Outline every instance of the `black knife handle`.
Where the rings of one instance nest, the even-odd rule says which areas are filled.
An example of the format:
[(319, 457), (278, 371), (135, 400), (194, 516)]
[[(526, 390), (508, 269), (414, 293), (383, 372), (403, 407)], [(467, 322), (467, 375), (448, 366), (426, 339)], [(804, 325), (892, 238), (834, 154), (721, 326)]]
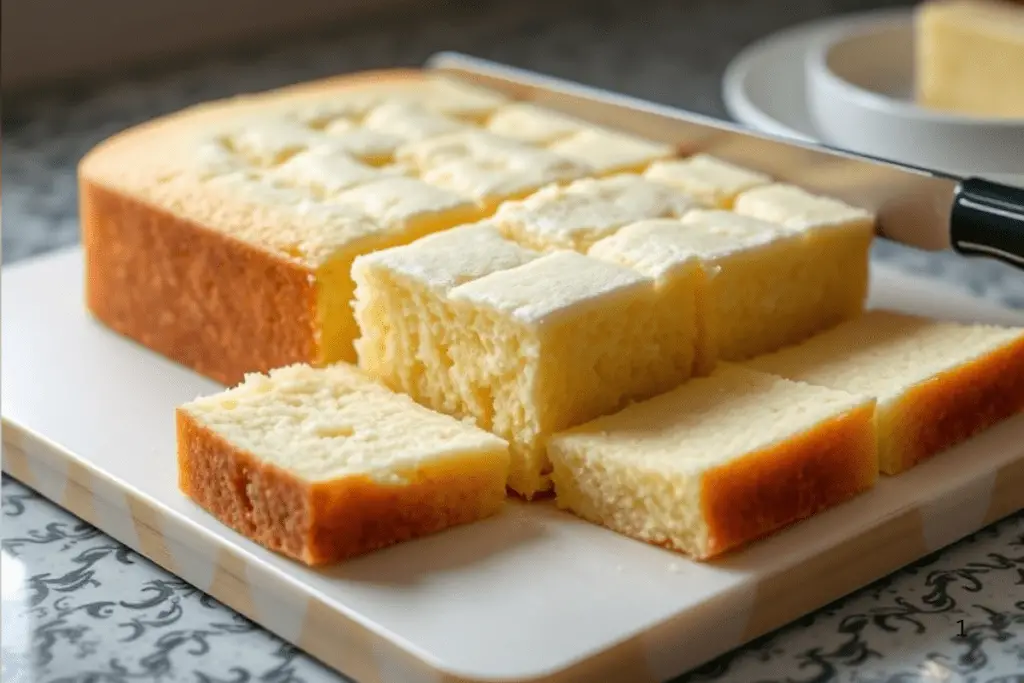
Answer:
[(1013, 187), (977, 178), (968, 178), (961, 182), (955, 193), (950, 222), (950, 236), (953, 250), (964, 256), (982, 256), (997, 259), (1024, 270), (1024, 188)]

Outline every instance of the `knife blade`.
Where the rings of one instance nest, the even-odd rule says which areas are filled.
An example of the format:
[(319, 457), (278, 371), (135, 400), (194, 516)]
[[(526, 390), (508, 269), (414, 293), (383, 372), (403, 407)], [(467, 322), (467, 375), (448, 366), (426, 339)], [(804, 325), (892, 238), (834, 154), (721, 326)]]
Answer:
[(1024, 189), (978, 178), (958, 176), (905, 163), (846, 151), (822, 144), (793, 140), (750, 130), (728, 122), (456, 52), (440, 52), (427, 59), (426, 67), (587, 121), (675, 145), (683, 155), (705, 153), (770, 175), (778, 181), (792, 183), (812, 192), (832, 196), (876, 213), (876, 233), (884, 238), (924, 250), (952, 250), (964, 256), (995, 258), (1024, 270)]

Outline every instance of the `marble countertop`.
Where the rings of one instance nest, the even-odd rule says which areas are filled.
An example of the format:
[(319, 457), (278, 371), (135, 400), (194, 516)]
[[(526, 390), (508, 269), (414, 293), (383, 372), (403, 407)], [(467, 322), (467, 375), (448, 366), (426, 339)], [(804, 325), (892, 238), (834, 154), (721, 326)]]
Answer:
[[(446, 15), (364, 23), (257, 52), (211, 59), (110, 83), (4, 99), (3, 258), (8, 263), (78, 242), (75, 163), (93, 144), (127, 126), (199, 101), (357, 69), (418, 64), (436, 50), (453, 49), (725, 118), (719, 91), (722, 72), (731, 57), (747, 43), (780, 28), (825, 14), (907, 4), (897, 0), (690, 0), (598, 0), (580, 5), (517, 3), (488, 11), (468, 9)], [(113, 683), (147, 681), (311, 683), (346, 680), (6, 476), (2, 506), (3, 682)], [(775, 682), (1024, 683), (1024, 516), (1023, 512), (679, 679), (683, 681)], [(880, 242), (873, 258), (1008, 305), (1024, 308), (1024, 277), (1002, 265), (916, 252)]]

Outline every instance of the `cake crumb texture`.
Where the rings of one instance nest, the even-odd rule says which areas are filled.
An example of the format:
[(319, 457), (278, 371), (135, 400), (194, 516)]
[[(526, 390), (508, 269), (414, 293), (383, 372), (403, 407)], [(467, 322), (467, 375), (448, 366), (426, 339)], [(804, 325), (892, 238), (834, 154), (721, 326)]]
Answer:
[(1024, 410), (1024, 330), (987, 325), (965, 325), (876, 309), (816, 336), (798, 345), (750, 360), (749, 367), (797, 380), (876, 397), (881, 471), (891, 475), (903, 472), (1004, 419)]
[(722, 555), (871, 489), (877, 479), (877, 446), (873, 425), (873, 399), (791, 381), (724, 362), (710, 376), (694, 379), (672, 391), (552, 436), (548, 446), (557, 504), (581, 517), (631, 537), (706, 560)]
[(177, 412), (179, 484), (182, 491), (223, 523), (260, 544), (311, 565), (325, 564), (496, 514), (503, 504), (508, 465), (508, 445), (494, 435), (431, 411), (369, 379), (354, 367), (339, 364), (320, 369), (295, 364), (263, 374), (249, 374), (240, 385), (181, 406)]
[(360, 367), (391, 387), (436, 410), (472, 421), (509, 441), (512, 454), (509, 487), (528, 499), (549, 489), (544, 442), (549, 434), (674, 387), (695, 373), (695, 293), (673, 299), (663, 296), (653, 279), (635, 270), (566, 250), (543, 253), (520, 247), (488, 224), (467, 227), (357, 259), (353, 270), (357, 283), (355, 312), (363, 333), (358, 344)]

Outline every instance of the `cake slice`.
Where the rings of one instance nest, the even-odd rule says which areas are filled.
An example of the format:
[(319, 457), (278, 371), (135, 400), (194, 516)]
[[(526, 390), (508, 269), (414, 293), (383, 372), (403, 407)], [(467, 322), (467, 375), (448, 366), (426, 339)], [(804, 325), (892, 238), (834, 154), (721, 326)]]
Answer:
[(240, 385), (177, 408), (179, 488), (218, 520), (257, 543), (310, 565), (323, 565), (496, 514), (503, 504), (509, 457), (506, 443), (492, 434), (431, 411), (373, 381), (351, 366), (337, 365), (323, 368), (295, 365), (273, 370), (267, 375), (249, 374)]
[(688, 158), (656, 161), (643, 173), (645, 177), (680, 188), (698, 198), (710, 206), (725, 209), (731, 208), (736, 196), (749, 189), (772, 182), (770, 177), (764, 174), (746, 169), (705, 154), (698, 154)]
[(588, 127), (567, 137), (561, 138), (549, 145), (548, 149), (586, 165), (598, 175), (608, 175), (627, 172), (640, 172), (654, 161), (675, 156), (676, 150), (672, 145), (656, 142), (623, 132), (592, 127)]
[(992, 425), (1024, 409), (1024, 329), (943, 322), (889, 311), (873, 310), (798, 345), (748, 361), (748, 367), (796, 380), (876, 397), (881, 472), (894, 476)]
[(503, 240), (491, 226), (462, 228), (402, 247), (361, 257), (354, 264), (356, 318), (364, 335), (358, 343), (360, 366), (395, 390), (404, 392), (430, 408), (473, 420), (511, 443), (510, 488), (528, 499), (549, 488), (544, 440), (552, 433), (621, 407), (626, 401), (651, 396), (685, 381), (694, 371), (693, 312), (660, 296), (652, 279), (636, 271), (568, 251), (539, 254)]
[(878, 475), (872, 399), (796, 382), (723, 363), (708, 377), (694, 379), (669, 392), (553, 436), (547, 443), (557, 504), (583, 518), (633, 538), (679, 551), (702, 561), (716, 557), (843, 502), (874, 486)]
[[(699, 209), (688, 212), (681, 220), (643, 221), (622, 227), (617, 233), (594, 244), (588, 253), (592, 257), (632, 267), (662, 281), (664, 296), (674, 298), (683, 309), (697, 305), (699, 368), (710, 369), (716, 360), (741, 360), (791, 344), (837, 323), (836, 302), (829, 300), (823, 287), (832, 277), (802, 234), (775, 224), (716, 209)], [(702, 278), (693, 273), (695, 264), (703, 273)]]
[(681, 216), (689, 211), (704, 206), (699, 200), (681, 190), (632, 174), (623, 174), (598, 179), (588, 178), (574, 181), (565, 186), (549, 186), (521, 200), (506, 202), (495, 212), (494, 221), (508, 237), (529, 248), (543, 251), (569, 249), (584, 253), (595, 242), (613, 233), (626, 224), (646, 219)]
[(472, 334), (472, 330), (459, 330), (447, 296), (452, 289), (494, 272), (510, 269), (527, 263), (541, 255), (503, 238), (495, 226), (487, 220), (430, 235), (403, 247), (383, 250), (356, 259), (351, 270), (355, 282), (354, 315), (362, 332), (355, 343), (360, 367), (389, 386), (406, 392), (423, 404), (445, 413), (462, 417), (475, 415), (474, 397), (464, 395), (452, 370), (450, 350), (457, 334)]
[(734, 211), (739, 214), (778, 224), (803, 233), (824, 278), (818, 284), (822, 301), (828, 303), (831, 317), (836, 323), (863, 312), (868, 290), (870, 253), (874, 237), (875, 217), (872, 213), (834, 198), (814, 194), (792, 185), (781, 182), (756, 187), (742, 192), (734, 201)]

